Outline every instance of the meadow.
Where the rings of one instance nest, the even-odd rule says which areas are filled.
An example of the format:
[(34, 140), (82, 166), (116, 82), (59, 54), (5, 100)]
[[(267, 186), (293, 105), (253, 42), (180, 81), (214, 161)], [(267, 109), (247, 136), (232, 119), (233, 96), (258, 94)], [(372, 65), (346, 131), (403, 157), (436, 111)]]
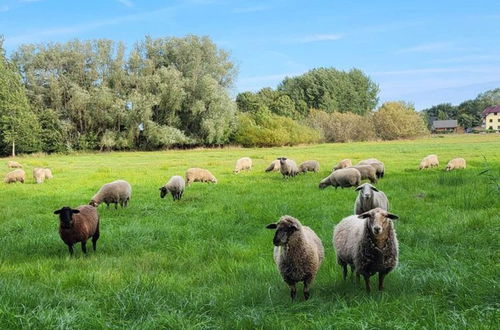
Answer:
[[(20, 156), (16, 159), (24, 165), (28, 179), (26, 184), (0, 184), (0, 328), (62, 328), (85, 329), (118, 328), (228, 328), (375, 329), (441, 328), (494, 329), (500, 324), (499, 258), (500, 226), (500, 134), (433, 137), (408, 141), (350, 143), (260, 149), (238, 148)], [(352, 212), (356, 193), (353, 189), (318, 189), (318, 183), (339, 159), (350, 158), (354, 161), (375, 156), (386, 164), (386, 175), (377, 185), (389, 198), (392, 212), (400, 216), (395, 225), (400, 245), (400, 265), (386, 277), (385, 291), (368, 294), (351, 280), (343, 281), (331, 242), (333, 226)], [(304, 302), (300, 285), (296, 302), (291, 301), (288, 288), (280, 277), (272, 258), (272, 232), (264, 227), (285, 214), (292, 215), (317, 232), (325, 247), (325, 260), (312, 287), (310, 300)], [(101, 232), (97, 250), (83, 257), (79, 244), (72, 258), (58, 235), (58, 218), (52, 212), (60, 207), (86, 204), (102, 184), (117, 179), (124, 179), (132, 183), (133, 193), (128, 209), (99, 207)], [(173, 175), (183, 175), (188, 167), (207, 167), (218, 179), (218, 185), (194, 183), (187, 188), (182, 200), (174, 203), (170, 195), (161, 200), (158, 189)], [(322, 166), (320, 173), (309, 173), (284, 181), (279, 173), (264, 173), (265, 167), (278, 156), (286, 156), (299, 162), (315, 158)], [(37, 166), (51, 167), (55, 178), (39, 185), (33, 183), (31, 169)], [(423, 171), (417, 169), (421, 158), (432, 153), (438, 154), (441, 164), (438, 169)], [(250, 156), (254, 162), (254, 170), (236, 175), (232, 173), (237, 158)], [(447, 160), (458, 156), (467, 159), (467, 170), (444, 172)], [(2, 178), (8, 171), (4, 157), (0, 161)]]

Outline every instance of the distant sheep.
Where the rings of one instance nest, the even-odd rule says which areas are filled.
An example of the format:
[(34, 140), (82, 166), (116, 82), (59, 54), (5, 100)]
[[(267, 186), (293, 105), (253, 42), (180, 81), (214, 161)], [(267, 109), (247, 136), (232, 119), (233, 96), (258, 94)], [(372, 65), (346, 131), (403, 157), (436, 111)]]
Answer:
[(450, 160), (447, 165), (446, 167), (446, 171), (449, 171), (457, 169), (465, 169), (466, 167), (466, 162), (464, 158), (455, 158), (451, 160)]
[(370, 165), (376, 169), (376, 174), (377, 178), (383, 178), (385, 173), (385, 167), (384, 163), (374, 158), (370, 158), (370, 159), (363, 160), (358, 163), (357, 165)]
[(158, 190), (160, 190), (160, 197), (163, 198), (170, 192), (173, 196), (173, 200), (179, 200), (181, 199), (184, 192), (185, 186), (185, 182), (182, 176), (172, 176), (168, 182), (162, 187)]
[(73, 209), (69, 207), (64, 207), (58, 210), (54, 211), (54, 214), (59, 215), (60, 222), (59, 233), (62, 240), (68, 247), (70, 255), (74, 254), (73, 244), (80, 243), (83, 253), (87, 254), (86, 244), (87, 240), (92, 237), (93, 250), (96, 251), (96, 245), (100, 235), (99, 226), (99, 217), (96, 208), (88, 205), (83, 205)]
[(355, 190), (359, 192), (355, 202), (354, 211), (355, 214), (361, 214), (370, 210), (378, 207), (383, 209), (387, 211), (389, 210), (389, 203), (387, 198), (384, 192), (380, 191), (375, 187), (368, 183), (364, 183), (356, 188)]
[(4, 177), (4, 182), (8, 184), (11, 183), (19, 182), (24, 183), (25, 181), (25, 171), (20, 169), (16, 169), (16, 170), (10, 172), (6, 174), (5, 179)]
[(52, 171), (48, 168), (44, 168), (45, 176), (46, 179), (52, 179), (53, 177)]
[(188, 185), (193, 182), (211, 182), (216, 184), (217, 180), (211, 172), (205, 169), (197, 168), (191, 168), (186, 171), (186, 182)]
[(333, 171), (344, 168), (348, 167), (352, 167), (352, 161), (349, 159), (343, 159), (337, 164), (333, 167), (332, 171)]
[(237, 174), (238, 173), (244, 170), (251, 170), (252, 166), (252, 159), (248, 157), (244, 157), (237, 160), (235, 168), (233, 172)]
[(347, 187), (355, 187), (359, 185), (361, 181), (361, 175), (359, 171), (355, 168), (346, 168), (337, 170), (333, 172), (327, 177), (322, 180), (319, 185), (319, 189), (323, 189), (329, 186), (333, 186), (336, 190), (338, 186), (342, 188)]
[(299, 170), (295, 161), (284, 157), (278, 158), (280, 161), (280, 171), (283, 176), (283, 178), (293, 177), (297, 175), (299, 171)]
[(127, 206), (129, 201), (131, 197), (132, 191), (131, 185), (127, 181), (121, 180), (117, 180), (110, 183), (103, 185), (98, 192), (94, 195), (89, 203), (89, 205), (96, 207), (101, 203), (105, 203), (109, 208), (109, 204), (114, 203), (115, 205), (115, 209), (117, 209), (118, 203), (122, 206), (122, 208)]
[(335, 226), (333, 234), (333, 245), (336, 251), (338, 264), (342, 267), (344, 280), (347, 275), (347, 265), (351, 266), (352, 271), (356, 273), (357, 279), (361, 275), (365, 278), (366, 291), (370, 293), (370, 277), (376, 273), (379, 273), (379, 290), (383, 290), (383, 284), (385, 276), (398, 265), (398, 242), (392, 220), (398, 219), (398, 216), (390, 213), (380, 208), (376, 208), (357, 216), (353, 215), (345, 218)]
[(275, 159), (265, 170), (265, 172), (278, 171), (280, 171), (280, 161), (279, 159)]
[(46, 173), (44, 169), (42, 168), (34, 168), (33, 171), (33, 177), (36, 183), (39, 184), (43, 183), (46, 177)]
[(308, 227), (303, 225), (296, 219), (290, 216), (286, 215), (281, 217), (278, 223), (269, 224), (266, 228), (276, 230), (273, 240), (274, 248), (274, 260), (283, 279), (288, 285), (291, 291), (291, 295), (292, 301), (296, 296), (296, 282), (304, 282), (303, 294), (306, 301), (310, 295), (309, 291), (311, 285), (314, 280), (317, 273), (324, 258), (324, 248), (321, 241), (314, 231)]
[(421, 160), (419, 168), (420, 170), (434, 167), (434, 166), (438, 167), (439, 165), (439, 163), (437, 155), (432, 154), (425, 157)]
[(370, 165), (355, 165), (357, 166), (349, 167), (350, 168), (354, 168), (358, 170), (360, 172), (361, 176), (361, 180), (363, 180), (367, 179), (372, 183), (376, 183), (377, 181), (376, 168)]
[(299, 166), (299, 173), (312, 172), (319, 172), (320, 168), (319, 162), (315, 160), (311, 160), (303, 162)]
[(19, 163), (15, 161), (8, 161), (7, 164), (9, 168), (23, 168), (23, 166)]

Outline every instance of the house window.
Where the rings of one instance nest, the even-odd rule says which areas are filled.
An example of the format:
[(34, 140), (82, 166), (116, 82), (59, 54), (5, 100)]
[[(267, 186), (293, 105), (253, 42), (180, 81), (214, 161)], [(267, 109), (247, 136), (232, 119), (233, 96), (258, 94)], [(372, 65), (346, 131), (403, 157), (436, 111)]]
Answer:
[(492, 123), (493, 121), (493, 119), (490, 119), (489, 122)]
[(496, 117), (497, 113), (497, 112), (495, 112), (494, 114)]
[(489, 126), (489, 129), (492, 130), (493, 128), (493, 126)]
[(498, 122), (500, 122), (500, 118), (499, 117)]

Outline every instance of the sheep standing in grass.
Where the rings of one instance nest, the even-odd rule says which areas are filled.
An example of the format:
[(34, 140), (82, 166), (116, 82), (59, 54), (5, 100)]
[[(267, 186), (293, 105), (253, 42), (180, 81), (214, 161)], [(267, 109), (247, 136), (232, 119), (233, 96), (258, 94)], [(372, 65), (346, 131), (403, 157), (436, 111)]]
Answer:
[(359, 192), (355, 202), (354, 213), (359, 215), (370, 210), (378, 207), (387, 211), (389, 210), (389, 203), (387, 198), (384, 192), (380, 191), (375, 187), (368, 183), (364, 183), (363, 185), (358, 186), (355, 190)]
[(281, 217), (278, 223), (269, 224), (266, 228), (276, 230), (273, 240), (274, 248), (274, 259), (278, 269), (282, 277), (291, 290), (291, 295), (292, 301), (296, 296), (296, 283), (303, 282), (305, 287), (303, 289), (305, 301), (310, 297), (309, 289), (319, 269), (324, 257), (324, 248), (321, 241), (314, 231), (308, 227), (303, 225), (296, 219), (290, 216), (286, 215)]
[(419, 168), (420, 170), (434, 167), (434, 166), (438, 167), (439, 165), (439, 163), (437, 155), (432, 154), (425, 157), (421, 160)]
[(385, 167), (384, 163), (374, 158), (370, 158), (370, 159), (360, 161), (357, 165), (369, 165), (375, 168), (376, 170), (376, 174), (377, 178), (383, 178), (385, 173)]
[(19, 163), (15, 161), (8, 161), (7, 164), (9, 168), (23, 168), (23, 166)]
[(34, 168), (33, 171), (33, 177), (36, 183), (39, 184), (43, 183), (46, 177), (46, 173), (44, 169), (42, 168)]
[(158, 190), (160, 190), (160, 197), (163, 198), (170, 192), (173, 196), (173, 200), (180, 200), (184, 192), (185, 187), (185, 183), (184, 179), (180, 176), (172, 176), (168, 182), (162, 187)]
[(398, 243), (392, 220), (398, 219), (399, 217), (380, 208), (376, 208), (357, 216), (353, 215), (345, 218), (335, 226), (333, 236), (333, 245), (336, 251), (338, 264), (342, 267), (344, 280), (347, 275), (347, 265), (351, 265), (351, 270), (356, 273), (357, 279), (361, 274), (364, 278), (367, 292), (370, 292), (370, 277), (376, 273), (379, 273), (379, 290), (383, 290), (383, 284), (385, 276), (398, 265)]
[(299, 166), (299, 173), (305, 173), (309, 171), (312, 172), (319, 172), (320, 168), (319, 162), (315, 160), (311, 160), (303, 162)]
[(100, 235), (99, 226), (99, 217), (96, 208), (88, 205), (83, 205), (73, 209), (69, 207), (64, 207), (58, 210), (54, 211), (54, 214), (59, 215), (60, 221), (59, 233), (62, 240), (68, 247), (70, 255), (74, 254), (73, 245), (80, 242), (83, 253), (87, 254), (86, 244), (87, 240), (92, 237), (93, 250), (96, 251), (96, 244)]
[(359, 171), (355, 168), (343, 168), (345, 169), (340, 169), (333, 172), (327, 177), (322, 180), (319, 185), (319, 189), (323, 189), (329, 186), (333, 186), (336, 190), (339, 185), (341, 188), (348, 187), (355, 187), (359, 185), (361, 181), (361, 175)]
[(455, 158), (451, 160), (448, 163), (446, 167), (446, 171), (450, 171), (456, 169), (465, 169), (466, 167), (466, 162), (464, 158)]
[(191, 168), (186, 171), (186, 182), (188, 185), (193, 182), (211, 182), (216, 184), (217, 183), (217, 179), (213, 176), (211, 172), (205, 169), (197, 168)]
[(45, 176), (46, 179), (52, 179), (53, 177), (52, 171), (48, 168), (44, 168)]
[(12, 183), (19, 182), (24, 183), (25, 181), (25, 171), (20, 169), (17, 169), (6, 174), (4, 181), (6, 183)]
[(377, 181), (376, 169), (373, 166), (369, 165), (357, 165), (349, 168), (354, 168), (358, 170), (360, 172), (361, 176), (361, 180), (363, 180), (367, 179), (372, 183), (376, 183)]
[(280, 162), (280, 171), (284, 178), (292, 177), (296, 176), (299, 172), (299, 170), (295, 161), (284, 157), (280, 157), (282, 158), (278, 158)]
[(348, 167), (352, 167), (352, 161), (349, 159), (343, 159), (337, 164), (333, 167), (332, 172), (336, 170), (341, 169)]
[(103, 185), (98, 192), (94, 195), (89, 203), (89, 205), (96, 207), (101, 203), (105, 203), (109, 209), (109, 204), (114, 203), (115, 205), (115, 209), (117, 209), (118, 203), (122, 206), (122, 208), (127, 206), (129, 201), (131, 197), (132, 191), (131, 185), (127, 181), (121, 180), (117, 180), (110, 183)]
[(244, 170), (251, 170), (252, 166), (252, 159), (248, 157), (244, 157), (237, 160), (236, 165), (234, 171), (236, 174)]
[(275, 159), (265, 170), (265, 172), (278, 171), (280, 171), (280, 161), (279, 159)]

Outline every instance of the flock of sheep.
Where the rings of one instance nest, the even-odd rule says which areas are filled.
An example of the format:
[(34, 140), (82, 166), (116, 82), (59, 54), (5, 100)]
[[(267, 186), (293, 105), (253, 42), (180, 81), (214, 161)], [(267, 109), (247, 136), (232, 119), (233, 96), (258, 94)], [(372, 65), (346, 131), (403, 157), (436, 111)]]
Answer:
[[(383, 290), (384, 277), (398, 265), (398, 243), (393, 223), (399, 217), (389, 212), (389, 201), (384, 193), (371, 184), (384, 177), (385, 171), (384, 163), (374, 158), (361, 161), (353, 166), (351, 160), (345, 159), (334, 166), (330, 175), (320, 181), (319, 188), (323, 189), (329, 186), (345, 188), (354, 186), (358, 194), (354, 203), (354, 214), (341, 220), (334, 228), (332, 242), (345, 280), (348, 266), (359, 281), (360, 275), (364, 277), (366, 289), (370, 293), (370, 277), (378, 272), (379, 279), (379, 290)], [(276, 230), (273, 240), (274, 248), (274, 260), (283, 279), (290, 288), (292, 300), (296, 297), (296, 283), (303, 282), (303, 291), (306, 301), (310, 295), (309, 290), (324, 258), (324, 248), (322, 242), (312, 229), (301, 224), (299, 220), (286, 214), (276, 223), (269, 224), (266, 228)], [(70, 254), (74, 253), (73, 246), (80, 242), (83, 253), (87, 253), (86, 242), (91, 238), (94, 252), (100, 234), (97, 207), (102, 204), (126, 207), (131, 197), (132, 187), (127, 181), (117, 180), (103, 185), (91, 199), (88, 205), (82, 205), (76, 208), (64, 207), (53, 212), (60, 217), (59, 235), (68, 247)], [(170, 192), (174, 201), (182, 199), (186, 185), (195, 182), (205, 182), (218, 183), (215, 177), (209, 170), (198, 168), (191, 168), (186, 171), (185, 179), (181, 176), (172, 176), (168, 182), (158, 190), (162, 199)], [(300, 173), (319, 171), (320, 166), (317, 161), (311, 160), (301, 163), (298, 167), (295, 161), (281, 156), (271, 163), (265, 171), (280, 171), (284, 178), (293, 177)], [(17, 168), (6, 175), (4, 183), (25, 182), (25, 173), (22, 169), (22, 165), (14, 161), (8, 161), (8, 168)], [(34, 168), (33, 173), (34, 182), (41, 183), (53, 177), (50, 168)], [(245, 156), (236, 162), (234, 173), (252, 169), (252, 160)], [(424, 169), (439, 166), (438, 156), (430, 155), (421, 160), (419, 168)], [(447, 163), (446, 170), (464, 169), (466, 166), (464, 158), (454, 158)], [(362, 179), (371, 181), (361, 185)]]

